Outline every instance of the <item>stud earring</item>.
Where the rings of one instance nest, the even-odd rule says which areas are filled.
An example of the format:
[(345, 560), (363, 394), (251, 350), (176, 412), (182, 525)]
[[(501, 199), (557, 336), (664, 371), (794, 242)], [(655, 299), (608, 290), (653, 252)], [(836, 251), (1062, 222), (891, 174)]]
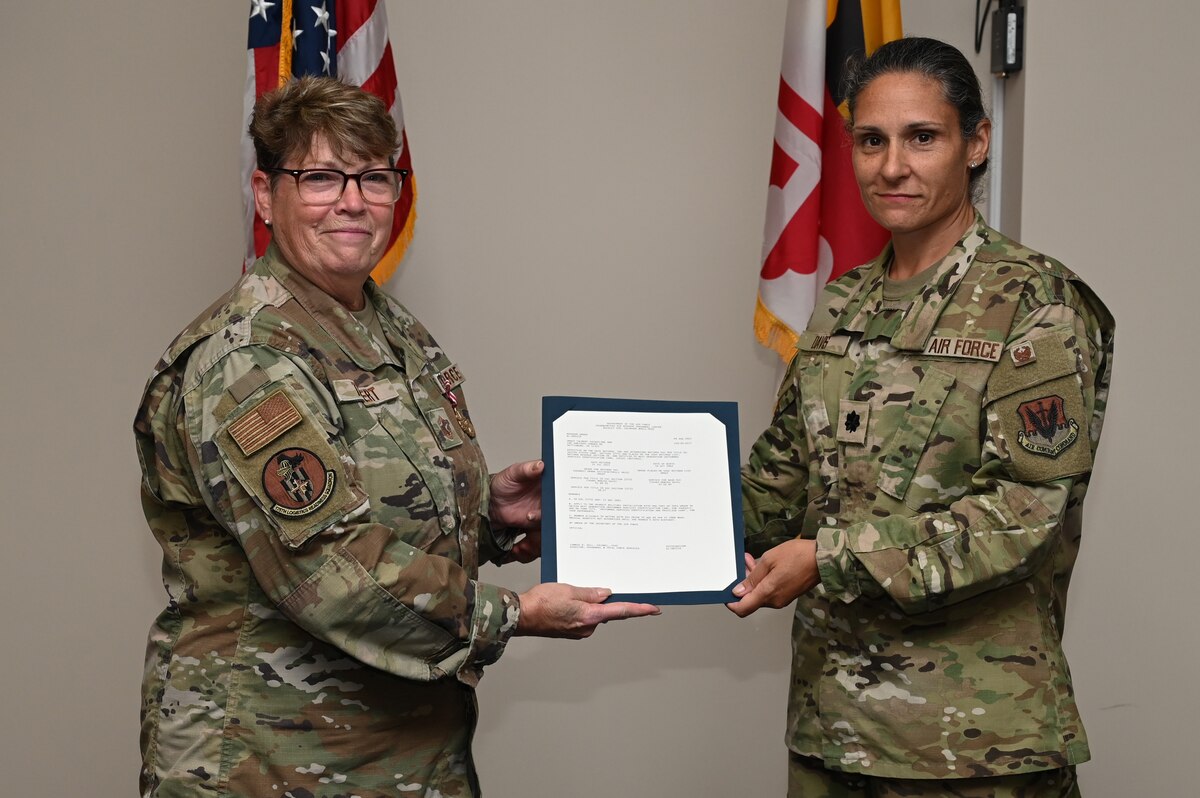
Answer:
[(972, 161), (969, 164), (969, 168), (972, 169), (976, 168), (978, 162)]

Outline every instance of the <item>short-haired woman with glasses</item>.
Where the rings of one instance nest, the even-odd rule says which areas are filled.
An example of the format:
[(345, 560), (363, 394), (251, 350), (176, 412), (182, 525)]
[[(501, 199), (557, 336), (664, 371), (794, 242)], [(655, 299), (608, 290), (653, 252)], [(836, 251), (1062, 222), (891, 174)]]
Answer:
[(585, 637), (606, 620), (658, 613), (651, 604), (603, 604), (607, 590), (542, 584), (521, 595), (476, 580), (480, 561), (530, 560), (539, 555), (541, 462), (517, 463), (490, 477), (462, 393), (463, 374), (416, 319), (368, 278), (387, 244), (405, 172), (394, 168), (398, 131), (381, 100), (330, 78), (303, 78), (259, 99), (250, 126), (259, 164), (252, 181), (256, 209), (273, 234), (269, 249), (235, 285), (171, 344), (149, 381), (135, 422), (145, 513), (164, 554), (163, 577), (169, 601), (151, 629), (142, 703), (142, 795), (215, 794), (234, 796), (357, 794), (472, 796), (480, 792), (469, 747), (476, 719), (475, 684), (513, 635)]

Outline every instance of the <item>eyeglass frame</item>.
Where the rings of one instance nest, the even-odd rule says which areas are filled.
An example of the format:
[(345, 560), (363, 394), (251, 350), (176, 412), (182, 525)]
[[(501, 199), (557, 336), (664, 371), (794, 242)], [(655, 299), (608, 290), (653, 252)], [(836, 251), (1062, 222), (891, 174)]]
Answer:
[[(402, 191), (398, 191), (396, 198), (389, 202), (380, 202), (368, 199), (362, 188), (361, 179), (363, 175), (375, 172), (391, 172), (400, 176), (399, 186), (402, 190), (405, 180), (411, 175), (411, 170), (391, 167), (381, 167), (368, 169), (358, 173), (347, 173), (338, 169), (317, 167), (302, 169), (290, 169), (278, 167), (259, 167), (264, 172), (274, 174), (287, 174), (293, 177), (297, 190), (297, 195), (304, 204), (315, 207), (335, 204), (340, 201), (350, 180), (353, 179), (364, 202), (368, 204), (384, 207), (394, 204), (399, 201)], [(343, 184), (337, 196), (332, 200), (314, 203), (304, 200), (301, 192), (299, 183), (301, 175), (313, 172), (325, 172), (339, 174), (343, 179)]]

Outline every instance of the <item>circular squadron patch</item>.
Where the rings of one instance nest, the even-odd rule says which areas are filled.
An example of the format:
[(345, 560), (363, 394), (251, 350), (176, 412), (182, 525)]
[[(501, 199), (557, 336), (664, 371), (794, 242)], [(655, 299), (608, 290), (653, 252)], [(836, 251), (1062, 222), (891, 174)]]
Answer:
[(320, 508), (332, 495), (336, 479), (336, 473), (327, 469), (319, 458), (309, 450), (301, 448), (290, 448), (279, 451), (267, 460), (262, 475), (262, 484), (269, 498), (274, 502), (270, 509), (278, 515), (293, 518), (305, 516)]

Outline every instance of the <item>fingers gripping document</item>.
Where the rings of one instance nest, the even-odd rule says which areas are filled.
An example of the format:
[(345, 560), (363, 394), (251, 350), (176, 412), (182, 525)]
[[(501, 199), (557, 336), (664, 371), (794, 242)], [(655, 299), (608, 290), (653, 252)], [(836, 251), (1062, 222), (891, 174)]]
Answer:
[(614, 599), (660, 603), (715, 603), (731, 600), (731, 588), (744, 577), (736, 404), (727, 402), (666, 402), (576, 397), (543, 398), (543, 580), (613, 589)]

